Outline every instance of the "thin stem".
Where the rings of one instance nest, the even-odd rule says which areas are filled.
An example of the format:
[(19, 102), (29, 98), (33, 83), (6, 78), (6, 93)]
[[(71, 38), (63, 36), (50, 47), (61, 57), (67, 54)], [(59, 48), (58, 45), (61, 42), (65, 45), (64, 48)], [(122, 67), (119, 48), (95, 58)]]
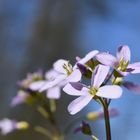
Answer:
[(105, 99), (104, 113), (105, 122), (106, 130), (106, 140), (111, 140), (111, 135), (110, 122), (109, 114), (108, 109), (107, 100)]
[(96, 136), (92, 135), (91, 134), (91, 138), (94, 140), (99, 140)]
[(111, 135), (110, 122), (109, 114), (108, 110), (108, 106), (109, 106), (107, 102), (107, 99), (104, 99), (104, 100), (100, 98), (99, 98), (101, 103), (103, 107), (104, 113), (105, 122), (106, 132), (106, 140), (111, 140)]
[(50, 139), (52, 139), (52, 134), (46, 129), (40, 126), (36, 126), (34, 129), (35, 131), (40, 133), (44, 135)]

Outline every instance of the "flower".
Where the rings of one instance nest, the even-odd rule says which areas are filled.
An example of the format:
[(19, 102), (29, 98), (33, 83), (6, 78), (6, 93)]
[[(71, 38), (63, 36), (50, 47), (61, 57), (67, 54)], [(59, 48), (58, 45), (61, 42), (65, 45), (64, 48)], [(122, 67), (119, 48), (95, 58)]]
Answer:
[(132, 63), (134, 64), (128, 64), (130, 63), (131, 53), (129, 47), (126, 45), (122, 45), (124, 46), (120, 46), (118, 49), (118, 53), (117, 51), (116, 57), (115, 57), (112, 55), (108, 53), (100, 53), (96, 55), (96, 59), (101, 63), (105, 65), (110, 66), (116, 69), (121, 75), (121, 76), (125, 76), (129, 74), (130, 73), (134, 74), (136, 73), (140, 73), (140, 62)]
[(12, 99), (11, 104), (12, 107), (16, 107), (15, 106), (26, 102), (26, 101), (30, 96), (31, 95), (27, 92), (22, 90), (20, 91), (19, 91), (17, 95)]
[(98, 52), (99, 51), (95, 50), (90, 52), (87, 55), (81, 59), (79, 58), (77, 63), (76, 63), (73, 68), (72, 66), (69, 62), (69, 61), (62, 59), (57, 60), (53, 65), (53, 69), (46, 73), (46, 80), (42, 81), (35, 82), (30, 84), (30, 89), (35, 90), (39, 90), (41, 92), (47, 90), (47, 96), (48, 98), (52, 98), (56, 99), (60, 97), (60, 89), (69, 82), (77, 82), (81, 80), (82, 74), (82, 73), (77, 66), (77, 64), (85, 65), (84, 64), (86, 63), (95, 56)]
[(122, 94), (122, 90), (119, 86), (115, 85), (108, 85), (102, 86), (103, 83), (109, 71), (109, 66), (99, 65), (97, 65), (93, 73), (92, 74), (91, 82), (91, 86), (87, 86), (80, 83), (68, 83), (63, 89), (63, 91), (70, 95), (77, 96), (81, 96), (79, 97), (70, 103), (68, 107), (68, 111), (73, 115), (80, 111), (81, 110), (91, 101), (94, 96), (104, 97), (105, 98), (114, 99), (119, 98)]
[(42, 80), (43, 78), (43, 74), (41, 70), (38, 71), (33, 73), (29, 73), (26, 78), (21, 81), (18, 82), (18, 84), (21, 88), (28, 89), (30, 84), (35, 81)]
[(75, 68), (76, 69), (73, 69), (71, 63), (70, 65), (69, 61), (62, 59), (60, 59), (56, 61), (53, 66), (54, 71), (55, 71), (59, 74), (52, 80), (46, 81), (44, 85), (43, 84), (39, 91), (41, 92), (48, 89), (58, 85), (60, 83), (64, 81), (65, 80), (69, 82), (77, 82), (81, 80), (82, 75), (79, 69)]
[[(45, 80), (42, 80), (31, 83), (29, 87), (31, 90), (36, 91), (40, 90), (42, 87), (48, 83), (53, 82), (51, 81), (55, 80), (56, 77), (59, 76), (59, 73), (56, 71), (52, 69), (50, 70), (47, 72), (46, 72), (45, 76)], [(59, 81), (61, 82), (47, 89), (46, 90), (46, 94), (47, 98), (52, 99), (59, 99), (61, 95), (61, 88), (64, 87), (66, 81), (65, 80), (63, 81)]]
[(26, 102), (27, 100), (32, 98), (33, 96), (31, 95), (35, 93), (33, 91), (29, 89), (29, 85), (34, 82), (39, 80), (39, 81), (43, 79), (43, 74), (41, 70), (33, 73), (29, 73), (26, 78), (18, 82), (18, 87), (19, 85), (20, 89), (17, 94), (12, 100), (10, 104), (11, 107), (15, 107), (15, 106)]
[(30, 126), (29, 125), (28, 123), (23, 121), (19, 122), (17, 122), (17, 121), (6, 118), (4, 118), (4, 119), (0, 121), (0, 126), (1, 134), (5, 135), (15, 130), (19, 130), (26, 129)]

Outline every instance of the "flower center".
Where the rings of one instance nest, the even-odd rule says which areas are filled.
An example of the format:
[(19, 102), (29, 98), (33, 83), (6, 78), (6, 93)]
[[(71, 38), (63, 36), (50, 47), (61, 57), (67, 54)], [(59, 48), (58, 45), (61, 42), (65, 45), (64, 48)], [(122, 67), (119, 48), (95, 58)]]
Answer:
[(73, 72), (73, 70), (72, 66), (68, 61), (68, 64), (64, 64), (63, 67), (65, 70), (68, 76)]
[(124, 71), (122, 72), (126, 71), (127, 67), (129, 63), (129, 61), (124, 61), (123, 57), (120, 61), (120, 62), (117, 68), (119, 69), (117, 70)]
[(93, 87), (91, 87), (89, 91), (89, 93), (93, 96), (95, 96), (98, 90), (97, 88)]

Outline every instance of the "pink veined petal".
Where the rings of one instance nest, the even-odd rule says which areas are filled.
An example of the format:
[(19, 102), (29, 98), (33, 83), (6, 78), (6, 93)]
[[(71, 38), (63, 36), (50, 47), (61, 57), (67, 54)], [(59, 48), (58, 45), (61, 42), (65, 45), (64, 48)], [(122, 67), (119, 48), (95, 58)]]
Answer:
[(55, 80), (51, 81), (46, 81), (44, 84), (44, 86), (43, 84), (39, 91), (40, 92), (41, 92), (48, 89), (53, 87), (57, 85), (61, 82), (66, 79), (66, 75), (62, 74), (58, 76), (58, 78), (57, 76)]
[(48, 80), (53, 80), (60, 74), (58, 72), (52, 69), (48, 71), (45, 73), (45, 78)]
[(100, 87), (97, 93), (95, 94), (98, 96), (111, 99), (116, 99), (121, 97), (122, 93), (122, 88), (120, 86), (114, 85), (105, 85), (107, 86)]
[(44, 84), (46, 81), (44, 80), (40, 80), (42, 81), (37, 81), (30, 84), (29, 87), (31, 90), (36, 91), (40, 89)]
[(126, 72), (128, 71), (124, 72), (117, 69), (114, 69), (123, 77), (124, 77), (130, 74), (130, 72)]
[(52, 99), (59, 99), (61, 94), (61, 90), (59, 86), (54, 86), (56, 87), (49, 88), (47, 91), (47, 95), (46, 93), (47, 98)]
[(117, 59), (115, 59), (117, 58), (112, 55), (108, 53), (103, 52), (105, 53), (100, 53), (96, 55), (96, 59), (101, 63), (107, 66), (115, 67), (118, 63)]
[(77, 113), (81, 110), (91, 101), (93, 97), (89, 94), (88, 94), (81, 96), (71, 102), (68, 107), (68, 110), (71, 115), (73, 115)]
[(76, 70), (72, 70), (74, 71), (68, 76), (66, 80), (70, 82), (77, 82), (81, 80), (82, 76), (82, 75), (79, 69), (74, 69)]
[(60, 73), (67, 74), (66, 70), (62, 67), (65, 65), (68, 66), (69, 61), (68, 63), (68, 61), (63, 59), (61, 59), (57, 60), (53, 65), (54, 69), (55, 70)]
[(131, 73), (135, 74), (136, 73), (140, 73), (140, 62), (135, 62), (137, 63), (129, 64), (127, 68), (129, 69), (129, 68), (133, 70), (129, 73)]
[(100, 86), (104, 81), (106, 77), (109, 72), (110, 67), (108, 66), (101, 65), (99, 64), (95, 69), (92, 75), (91, 84), (92, 88), (93, 87), (99, 88)]
[(75, 88), (74, 89), (74, 85), (73, 87), (69, 82), (63, 89), (64, 92), (70, 95), (76, 96), (80, 96), (84, 94), (86, 93), (81, 91), (83, 90), (79, 90)]
[(78, 61), (78, 63), (83, 64), (87, 63), (87, 62), (99, 53), (99, 51), (98, 50), (94, 50), (94, 51), (89, 52), (86, 56)]
[(124, 46), (120, 46), (118, 49), (117, 55), (117, 59), (120, 61), (123, 57), (123, 60), (127, 62), (127, 61), (130, 62), (131, 57), (131, 53), (129, 47), (126, 45), (122, 45)]

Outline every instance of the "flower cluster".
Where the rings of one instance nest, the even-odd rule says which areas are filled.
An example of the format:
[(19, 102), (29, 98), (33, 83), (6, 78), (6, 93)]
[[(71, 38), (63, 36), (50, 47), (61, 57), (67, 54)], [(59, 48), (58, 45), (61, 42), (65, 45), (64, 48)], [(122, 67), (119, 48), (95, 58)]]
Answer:
[[(40, 92), (45, 91), (47, 91), (47, 97), (49, 98), (53, 98), (58, 99), (60, 96), (60, 89), (63, 88), (63, 91), (68, 94), (74, 96), (79, 96), (79, 97), (70, 103), (68, 107), (68, 112), (69, 110), (70, 114), (75, 114), (81, 110), (94, 98), (97, 102), (101, 99), (109, 99), (109, 103), (111, 99), (116, 99), (122, 96), (122, 90), (121, 86), (125, 86), (126, 88), (134, 90), (139, 88), (138, 84), (136, 89), (136, 85), (126, 81), (127, 82), (123, 81), (123, 78), (129, 74), (131, 74), (140, 73), (140, 62), (129, 64), (130, 62), (130, 57), (131, 55), (129, 47), (125, 45), (119, 47), (117, 53), (116, 57), (115, 57), (109, 53), (104, 52), (100, 52), (96, 50), (94, 50), (90, 52), (84, 57), (83, 58), (77, 57), (77, 60), (74, 66), (71, 65), (69, 61), (62, 59), (56, 61), (53, 65), (53, 69), (52, 69), (46, 73), (46, 80), (41, 80), (30, 84), (30, 89), (35, 91), (36, 90)], [(83, 77), (85, 77), (90, 80), (90, 85), (85, 85), (82, 81)]]
[[(107, 140), (111, 140), (111, 136), (109, 118), (114, 117), (118, 115), (118, 111), (113, 108), (109, 108), (112, 99), (117, 99), (121, 97), (123, 92), (122, 87), (124, 87), (132, 91), (139, 93), (140, 91), (140, 86), (136, 84), (129, 81), (125, 81), (125, 77), (131, 74), (135, 74), (140, 73), (140, 62), (130, 63), (131, 54), (130, 49), (127, 45), (123, 45), (118, 48), (117, 52), (116, 57), (111, 54), (107, 52), (99, 52), (98, 50), (94, 50), (90, 52), (82, 58), (76, 56), (76, 61), (73, 66), (68, 60), (60, 59), (55, 62), (50, 70), (44, 73), (41, 70), (31, 74), (28, 74), (26, 78), (18, 83), (20, 89), (17, 94), (12, 100), (11, 105), (12, 107), (22, 103), (26, 103), (34, 105), (37, 107), (38, 112), (49, 121), (52, 127), (52, 132), (48, 129), (44, 128), (40, 126), (35, 127), (35, 130), (47, 136), (48, 138), (53, 139), (64, 140), (64, 134), (60, 131), (54, 116), (56, 109), (56, 102), (61, 96), (61, 90), (63, 90), (66, 94), (78, 97), (72, 101), (68, 106), (68, 112), (72, 115), (76, 114), (92, 101), (99, 103), (102, 107), (102, 109), (95, 112), (89, 112), (86, 116), (87, 121), (93, 121), (101, 119), (105, 119)], [(28, 127), (28, 123), (24, 122), (19, 122), (9, 119), (5, 119), (0, 122), (0, 129), (2, 134), (6, 134), (14, 130), (19, 129), (23, 129)], [(81, 125), (77, 128), (75, 132), (81, 132), (86, 135), (89, 135), (93, 139), (97, 140), (98, 138), (94, 136), (92, 132), (89, 124), (83, 121)]]

